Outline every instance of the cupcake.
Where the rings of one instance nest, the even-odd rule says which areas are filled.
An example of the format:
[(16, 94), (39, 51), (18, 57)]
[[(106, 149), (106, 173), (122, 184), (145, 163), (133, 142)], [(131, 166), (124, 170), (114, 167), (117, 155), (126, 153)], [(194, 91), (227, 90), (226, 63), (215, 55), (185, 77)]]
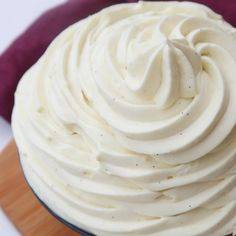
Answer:
[(25, 176), (34, 192), (56, 215), (75, 226), (98, 236), (221, 236), (233, 233), (236, 226), (236, 89), (236, 31), (217, 14), (203, 5), (187, 2), (139, 2), (137, 3), (116, 5), (105, 9), (69, 27), (56, 38), (36, 64), (24, 75), (19, 84), (15, 96), (15, 103), (12, 121), (14, 134)]

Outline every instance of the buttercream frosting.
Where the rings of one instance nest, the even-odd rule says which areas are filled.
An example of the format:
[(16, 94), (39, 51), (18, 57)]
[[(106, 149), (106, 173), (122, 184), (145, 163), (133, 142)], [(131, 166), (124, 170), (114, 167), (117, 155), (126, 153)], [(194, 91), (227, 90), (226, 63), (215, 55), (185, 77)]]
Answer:
[(235, 29), (223, 20), (222, 17), (203, 5), (187, 2), (140, 2), (129, 4), (120, 4), (105, 9), (69, 27), (56, 38), (36, 64), (24, 75), (19, 84), (15, 96), (15, 105), (12, 120), (14, 134), (26, 178), (38, 196), (57, 214), (69, 222), (99, 236), (192, 236), (207, 235), (222, 236), (233, 232), (236, 221), (236, 38)]

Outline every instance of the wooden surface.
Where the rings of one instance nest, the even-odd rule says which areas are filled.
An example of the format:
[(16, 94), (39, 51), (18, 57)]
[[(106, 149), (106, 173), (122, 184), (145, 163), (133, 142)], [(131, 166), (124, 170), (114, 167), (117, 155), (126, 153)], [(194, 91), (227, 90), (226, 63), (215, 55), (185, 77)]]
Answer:
[(38, 200), (31, 191), (24, 179), (22, 171), (20, 165), (17, 152), (16, 146), (13, 140), (5, 149), (0, 155), (0, 205), (8, 216), (23, 235), (30, 236), (79, 236), (79, 234), (73, 231), (61, 223), (57, 220), (42, 206)]

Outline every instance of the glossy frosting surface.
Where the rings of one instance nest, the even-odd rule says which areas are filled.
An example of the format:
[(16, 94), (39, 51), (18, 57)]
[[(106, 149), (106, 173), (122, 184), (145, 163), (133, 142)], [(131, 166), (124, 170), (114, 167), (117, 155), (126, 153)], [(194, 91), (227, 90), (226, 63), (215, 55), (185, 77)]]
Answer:
[(202, 5), (186, 2), (141, 2), (112, 6), (73, 25), (60, 34), (53, 42), (42, 57), (23, 77), (18, 86), (15, 97), (15, 105), (12, 121), (15, 138), (20, 152), (21, 160), (28, 181), (40, 198), (56, 213), (71, 223), (99, 236), (214, 236), (222, 236), (233, 232), (236, 221), (236, 31), (218, 15)]

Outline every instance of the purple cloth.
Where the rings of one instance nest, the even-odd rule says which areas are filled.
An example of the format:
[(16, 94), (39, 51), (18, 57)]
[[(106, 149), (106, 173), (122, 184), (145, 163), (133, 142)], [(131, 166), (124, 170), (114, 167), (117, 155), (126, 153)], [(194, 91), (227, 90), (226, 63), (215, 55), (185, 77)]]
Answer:
[[(6, 120), (10, 121), (14, 100), (14, 93), (18, 82), (26, 70), (34, 64), (43, 53), (51, 41), (64, 29), (73, 23), (110, 5), (125, 2), (135, 2), (135, 0), (125, 0), (121, 1), (113, 0), (69, 0), (69, 1), (50, 10), (45, 13), (38, 18), (23, 34), (18, 37), (0, 57), (0, 115), (4, 117)], [(223, 15), (226, 20), (234, 26), (236, 26), (236, 0), (197, 0), (193, 2), (197, 2), (202, 3), (210, 7), (215, 11)]]

